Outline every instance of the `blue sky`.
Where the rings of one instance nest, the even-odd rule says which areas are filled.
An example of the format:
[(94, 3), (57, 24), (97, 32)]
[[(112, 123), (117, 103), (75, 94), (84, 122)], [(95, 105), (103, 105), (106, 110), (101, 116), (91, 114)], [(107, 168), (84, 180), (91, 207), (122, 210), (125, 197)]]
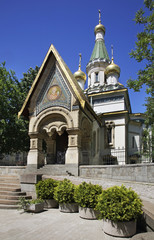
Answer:
[[(86, 66), (91, 56), (95, 41), (94, 29), (98, 22), (98, 8), (102, 13), (102, 24), (106, 27), (105, 44), (109, 55), (111, 58), (111, 45), (114, 45), (114, 62), (120, 66), (121, 70), (121, 75), (119, 80), (125, 87), (127, 81), (130, 77), (137, 78), (137, 71), (145, 66), (141, 63), (138, 63), (128, 55), (135, 46), (136, 36), (138, 32), (142, 30), (141, 26), (136, 25), (134, 21), (136, 11), (144, 6), (143, 0), (94, 0), (80, 0), (76, 1), (70, 0), (4, 0), (0, 0), (1, 11), (0, 16), (0, 63), (6, 60), (6, 67), (15, 71), (17, 78), (21, 79), (23, 73), (27, 71), (30, 67), (41, 66), (44, 58), (52, 42), (58, 51), (67, 65), (73, 73), (78, 69), (79, 53), (82, 52), (82, 71), (86, 72)], [(144, 100), (146, 96), (144, 87), (139, 93), (134, 93), (133, 90), (129, 90), (130, 99), (133, 113), (145, 111)]]

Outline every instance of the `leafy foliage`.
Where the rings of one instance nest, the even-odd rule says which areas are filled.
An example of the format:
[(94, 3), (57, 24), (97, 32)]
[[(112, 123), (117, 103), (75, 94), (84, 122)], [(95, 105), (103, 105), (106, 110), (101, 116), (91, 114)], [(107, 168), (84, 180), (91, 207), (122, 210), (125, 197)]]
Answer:
[(98, 195), (102, 193), (102, 187), (98, 185), (94, 185), (90, 183), (82, 182), (84, 183), (82, 183), (76, 187), (75, 191), (74, 196), (75, 201), (79, 204), (79, 206), (87, 208), (94, 208), (96, 207)]
[(65, 180), (59, 182), (57, 187), (55, 189), (54, 195), (54, 199), (60, 203), (73, 203), (75, 202), (74, 197), (75, 186), (70, 180), (66, 179), (63, 179)]
[(117, 186), (111, 187), (106, 190), (103, 191), (101, 195), (98, 196), (98, 203), (96, 207), (97, 210), (100, 211), (100, 218), (107, 219), (108, 219), (115, 222), (120, 221), (129, 221), (134, 220), (138, 218), (138, 216), (142, 214), (142, 203), (138, 195), (131, 188), (127, 189), (126, 187), (122, 185), (121, 187)]
[(21, 117), (19, 120), (17, 116), (28, 93), (30, 87), (35, 78), (38, 71), (38, 66), (34, 69), (30, 68), (27, 73), (24, 73), (24, 78), (19, 82), (15, 75), (14, 71), (8, 71), (5, 66), (5, 62), (0, 65), (0, 121), (0, 153), (9, 153), (23, 151), (28, 151), (29, 147), (28, 126), (28, 121)]
[(34, 199), (28, 200), (24, 198), (26, 197), (20, 197), (19, 200), (19, 205), (18, 203), (19, 207), (19, 211), (21, 209), (23, 209), (25, 213), (27, 210), (27, 208), (29, 205), (41, 203), (45, 202), (41, 199)]
[(47, 179), (39, 181), (36, 185), (35, 184), (36, 190), (37, 198), (42, 199), (53, 199), (54, 195), (55, 186), (56, 188), (57, 186), (59, 181), (52, 179)]
[(153, 129), (153, 133), (154, 131), (154, 125), (153, 127), (154, 121), (154, 69), (154, 54), (153, 56), (154, 48), (154, 10), (153, 12), (154, 6), (154, 1), (152, 0), (144, 0), (145, 7), (147, 8), (146, 10), (148, 11), (149, 15), (145, 16), (145, 12), (142, 8), (136, 13), (135, 20), (136, 24), (140, 24), (144, 27), (143, 31), (137, 34), (137, 40), (135, 50), (131, 50), (130, 56), (135, 59), (136, 59), (137, 62), (141, 62), (141, 61), (145, 64), (145, 68), (138, 71), (138, 78), (135, 80), (132, 79), (128, 80), (128, 87), (132, 89), (134, 89), (134, 91), (139, 91), (142, 87), (144, 84), (146, 87), (146, 93), (149, 95), (147, 96), (145, 105), (146, 107), (146, 124), (148, 125), (152, 125)]

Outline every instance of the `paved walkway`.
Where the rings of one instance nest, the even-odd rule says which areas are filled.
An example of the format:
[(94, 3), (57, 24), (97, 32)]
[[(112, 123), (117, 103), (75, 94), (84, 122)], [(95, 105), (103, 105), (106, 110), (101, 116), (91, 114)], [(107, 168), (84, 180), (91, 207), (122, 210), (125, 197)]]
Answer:
[[(38, 214), (24, 213), (20, 211), (16, 210), (4, 210), (0, 209), (0, 240), (121, 240), (121, 238), (116, 238), (107, 235), (103, 233), (102, 228), (102, 221), (96, 220), (89, 220), (81, 219), (78, 213), (62, 213), (57, 209), (51, 209)], [(124, 240), (130, 240), (130, 238), (122, 238)]]
[[(25, 213), (21, 213), (21, 211), (13, 210), (4, 210), (0, 209), (0, 240), (122, 240), (129, 240), (132, 238), (116, 238), (105, 234), (102, 230), (102, 221), (96, 220), (89, 220), (81, 219), (78, 213), (62, 213), (57, 209), (51, 209), (38, 214)], [(132, 187), (144, 200), (148, 200), (150, 207), (149, 205), (150, 212), (154, 211), (153, 205), (154, 203), (154, 184), (139, 183), (133, 182), (123, 182), (126, 187)], [(84, 179), (72, 177), (67, 177), (75, 183), (78, 184), (83, 181), (90, 181), (94, 184), (99, 184), (106, 188), (115, 185), (121, 185), (122, 181), (118, 181), (102, 179), (100, 180)], [(61, 179), (65, 177), (63, 177), (57, 177)]]

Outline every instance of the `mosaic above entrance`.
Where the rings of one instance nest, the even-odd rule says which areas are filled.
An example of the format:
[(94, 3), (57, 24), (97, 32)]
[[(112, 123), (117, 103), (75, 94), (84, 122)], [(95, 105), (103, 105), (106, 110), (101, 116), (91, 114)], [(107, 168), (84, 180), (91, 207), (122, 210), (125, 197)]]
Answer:
[(71, 94), (60, 72), (56, 66), (54, 65), (49, 74), (47, 78), (41, 91), (37, 100), (36, 109), (36, 115), (37, 115), (43, 110), (49, 107), (54, 106), (60, 106), (68, 109), (69, 110), (70, 110), (71, 104)]

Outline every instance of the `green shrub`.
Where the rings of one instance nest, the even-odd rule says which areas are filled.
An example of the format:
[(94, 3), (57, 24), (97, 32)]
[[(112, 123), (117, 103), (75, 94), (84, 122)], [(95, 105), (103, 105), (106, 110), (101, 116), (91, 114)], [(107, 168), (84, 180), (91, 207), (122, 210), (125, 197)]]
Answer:
[(36, 189), (37, 198), (44, 199), (53, 199), (55, 187), (57, 186), (59, 181), (52, 179), (49, 178), (49, 179), (42, 180), (40, 181), (35, 185)]
[(74, 200), (74, 194), (75, 186), (70, 180), (66, 179), (63, 179), (65, 180), (59, 182), (57, 187), (55, 189), (54, 195), (54, 199), (60, 203), (72, 203), (76, 202)]
[(96, 207), (97, 210), (100, 211), (100, 218), (107, 219), (108, 219), (115, 222), (120, 221), (129, 221), (137, 219), (142, 213), (142, 202), (137, 193), (132, 190), (131, 188), (127, 189), (126, 187), (122, 185), (121, 187), (117, 186), (111, 187), (106, 190), (103, 191), (101, 195), (98, 196), (98, 203)]
[(19, 209), (23, 209), (26, 213), (28, 205), (36, 204), (44, 202), (42, 199), (33, 199), (29, 200), (24, 198), (26, 197), (20, 197), (19, 200), (19, 204), (18, 202), (19, 208)]
[(90, 183), (82, 182), (84, 183), (82, 183), (76, 187), (74, 195), (75, 200), (79, 205), (79, 206), (87, 208), (94, 208), (96, 207), (98, 195), (102, 193), (102, 187), (98, 185), (94, 185)]

